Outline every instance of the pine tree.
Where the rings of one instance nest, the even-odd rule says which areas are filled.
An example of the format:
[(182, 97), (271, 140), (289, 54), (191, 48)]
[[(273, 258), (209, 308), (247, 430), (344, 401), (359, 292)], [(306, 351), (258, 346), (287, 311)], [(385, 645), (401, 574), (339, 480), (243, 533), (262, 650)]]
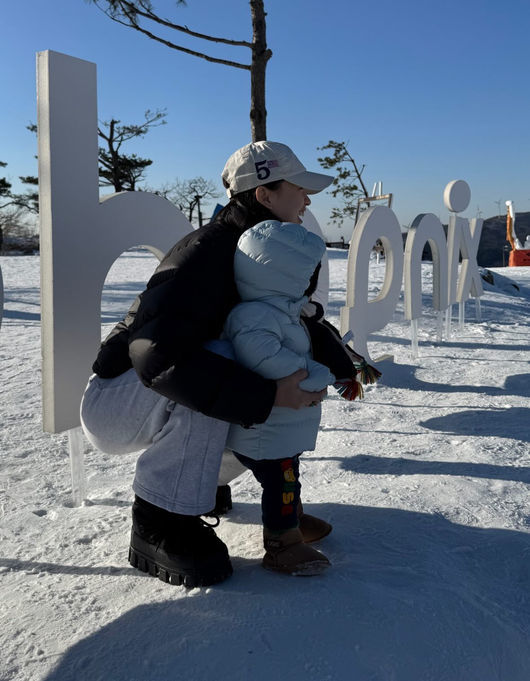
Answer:
[(332, 208), (330, 219), (340, 227), (347, 218), (355, 221), (358, 198), (370, 196), (362, 179), (362, 175), (365, 165), (359, 170), (355, 160), (348, 151), (346, 142), (330, 140), (327, 145), (317, 148), (321, 150), (331, 150), (333, 155), (318, 158), (320, 165), (326, 169), (335, 169), (336, 174), (332, 184), (330, 193), (335, 198), (339, 197), (342, 201), (342, 206)]
[(99, 168), (100, 186), (112, 186), (116, 192), (136, 190), (138, 182), (143, 179), (146, 168), (152, 164), (152, 160), (139, 157), (135, 154), (124, 154), (121, 147), (127, 142), (133, 139), (145, 136), (151, 128), (165, 124), (165, 112), (159, 110), (155, 111), (147, 110), (144, 115), (145, 122), (137, 124), (122, 125), (120, 121), (114, 118), (109, 121), (101, 123), (98, 129), (98, 135), (105, 145), (99, 147)]

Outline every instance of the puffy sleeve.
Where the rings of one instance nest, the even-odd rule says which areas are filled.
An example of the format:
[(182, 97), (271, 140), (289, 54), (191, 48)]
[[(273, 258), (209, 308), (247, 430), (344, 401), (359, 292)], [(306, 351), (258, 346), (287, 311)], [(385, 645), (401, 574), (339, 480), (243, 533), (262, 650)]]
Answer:
[(266, 378), (279, 379), (289, 375), (300, 369), (309, 371), (309, 376), (301, 382), (300, 388), (310, 391), (321, 390), (335, 381), (334, 377), (326, 367), (286, 347), (283, 343), (283, 335), (282, 326), (274, 314), (258, 303), (242, 303), (234, 308), (228, 317), (225, 327), (225, 334), (232, 343), (237, 361), (247, 368)]

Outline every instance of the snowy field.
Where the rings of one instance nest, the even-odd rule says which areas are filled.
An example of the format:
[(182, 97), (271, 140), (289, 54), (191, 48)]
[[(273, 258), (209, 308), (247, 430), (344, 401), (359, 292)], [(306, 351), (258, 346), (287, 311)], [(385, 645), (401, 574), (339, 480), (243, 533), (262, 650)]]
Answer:
[[(332, 522), (335, 530), (320, 546), (334, 565), (322, 577), (298, 578), (269, 573), (261, 568), (259, 488), (247, 472), (233, 483), (234, 510), (222, 520), (218, 533), (229, 546), (235, 575), (216, 587), (190, 590), (168, 586), (129, 567), (127, 556), (135, 456), (111, 457), (87, 448), (88, 501), (79, 509), (71, 505), (67, 434), (51, 435), (41, 431), (39, 263), (38, 257), (0, 257), (6, 300), (0, 339), (1, 400), (0, 465), (0, 680), (5, 681), (329, 681), (528, 681), (530, 677), (530, 268), (495, 269), (520, 287), (519, 292), (505, 279), (486, 287), (480, 323), (474, 320), (474, 303), (468, 303), (465, 328), (437, 345), (436, 319), (428, 304), (432, 269), (424, 264), (425, 306), (420, 326), (418, 360), (411, 360), (408, 325), (399, 306), (392, 322), (371, 340), (371, 355), (394, 354), (379, 386), (367, 390), (364, 402), (346, 403), (332, 388), (325, 405), (317, 450), (302, 459), (303, 497), (307, 510)], [(104, 293), (102, 314), (105, 331), (121, 316), (154, 267), (155, 259), (139, 251), (123, 255), (110, 271)], [(330, 255), (330, 320), (336, 322), (345, 297), (346, 252), (331, 250)], [(371, 292), (380, 288), (385, 265), (371, 266)]]

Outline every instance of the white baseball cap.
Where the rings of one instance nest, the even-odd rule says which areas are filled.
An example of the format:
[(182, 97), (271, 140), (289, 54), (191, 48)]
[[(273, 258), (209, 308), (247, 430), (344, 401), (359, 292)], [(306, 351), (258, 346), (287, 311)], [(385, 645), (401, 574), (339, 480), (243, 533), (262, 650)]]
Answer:
[(281, 143), (266, 141), (257, 141), (249, 144), (239, 149), (231, 155), (226, 164), (222, 173), (223, 184), (227, 189), (228, 197), (273, 181), (286, 180), (305, 189), (308, 194), (315, 194), (323, 190), (333, 182), (333, 176), (308, 171), (289, 147)]

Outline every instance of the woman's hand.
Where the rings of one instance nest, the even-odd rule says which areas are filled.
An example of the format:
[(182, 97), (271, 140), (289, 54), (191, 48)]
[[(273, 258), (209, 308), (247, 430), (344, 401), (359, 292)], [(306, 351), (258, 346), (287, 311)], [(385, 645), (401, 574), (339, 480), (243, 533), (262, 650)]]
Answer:
[(327, 393), (327, 389), (316, 392), (310, 392), (303, 390), (299, 387), (299, 383), (308, 376), (308, 372), (303, 369), (299, 369), (294, 373), (276, 381), (277, 386), (276, 397), (273, 406), (286, 407), (294, 409), (299, 409), (303, 407), (315, 406), (323, 400)]

